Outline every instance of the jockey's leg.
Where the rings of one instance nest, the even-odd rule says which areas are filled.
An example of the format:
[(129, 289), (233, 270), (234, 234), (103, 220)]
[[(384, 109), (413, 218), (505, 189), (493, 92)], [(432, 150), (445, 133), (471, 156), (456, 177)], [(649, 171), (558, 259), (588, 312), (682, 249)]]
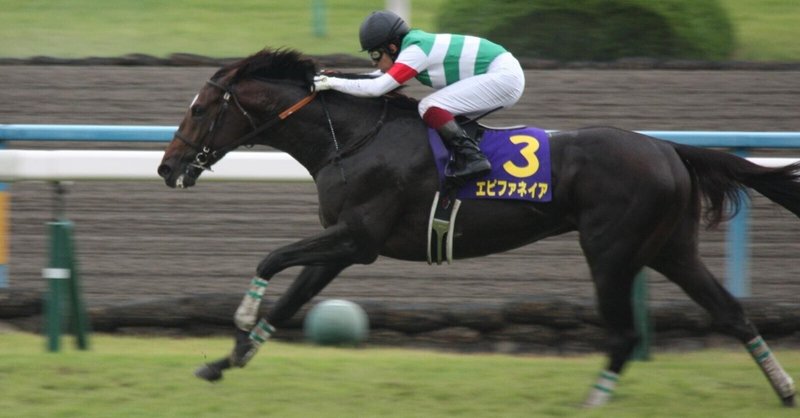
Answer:
[(489, 173), (492, 166), (478, 146), (476, 139), (467, 134), (465, 130), (457, 123), (451, 113), (438, 107), (430, 107), (423, 116), (424, 121), (430, 126), (437, 130), (446, 146), (454, 153), (452, 163), (447, 166), (446, 173), (447, 177), (460, 182), (476, 178)]
[(512, 106), (517, 102), (523, 93), (525, 81), (523, 72), (517, 60), (510, 54), (504, 54), (496, 58), (490, 65), (486, 73), (467, 77), (438, 90), (421, 100), (418, 109), (420, 115), (428, 126), (438, 131), (447, 146), (454, 152), (454, 164), (448, 166), (448, 178), (464, 181), (488, 173), (492, 167), (479, 148), (476, 139), (469, 136), (455, 120), (453, 115), (478, 115), (490, 110)]

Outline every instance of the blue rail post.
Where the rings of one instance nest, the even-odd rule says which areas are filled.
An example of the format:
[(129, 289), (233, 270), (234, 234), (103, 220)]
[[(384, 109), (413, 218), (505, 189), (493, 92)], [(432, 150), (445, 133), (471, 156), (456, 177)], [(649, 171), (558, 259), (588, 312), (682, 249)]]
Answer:
[(9, 217), (11, 200), (8, 191), (8, 187), (6, 183), (0, 183), (0, 288), (7, 288), (9, 285), (9, 271), (8, 267), (9, 263), (10, 243), (10, 226)]
[[(7, 184), (0, 182), (0, 288), (7, 288), (9, 285), (9, 273), (8, 269), (10, 249), (10, 207), (11, 201)], [(5, 147), (5, 143), (0, 139), (0, 151)]]
[[(733, 218), (729, 224), (729, 229), (726, 242), (726, 288), (730, 291), (732, 295), (738, 298), (746, 297), (750, 296), (749, 265), (749, 223), (750, 213), (749, 200), (744, 197), (745, 193), (741, 191), (742, 203), (739, 209), (739, 213)], [(736, 148), (731, 152), (745, 159), (748, 154), (747, 150), (743, 148)]]

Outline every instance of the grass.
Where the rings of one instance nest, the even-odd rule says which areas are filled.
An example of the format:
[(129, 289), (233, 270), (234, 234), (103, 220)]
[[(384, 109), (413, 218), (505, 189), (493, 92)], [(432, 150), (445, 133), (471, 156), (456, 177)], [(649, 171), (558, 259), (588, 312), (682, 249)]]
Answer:
[[(194, 378), (190, 372), (209, 357), (215, 358), (230, 349), (229, 340), (216, 338), (200, 339), (141, 338), (93, 335), (91, 352), (80, 352), (69, 349), (57, 354), (44, 352), (44, 338), (30, 334), (14, 333), (0, 335), (0, 412), (7, 417), (217, 417), (224, 416), (305, 417), (641, 417), (783, 417), (796, 416), (796, 410), (784, 409), (746, 352), (713, 351), (658, 355), (654, 361), (633, 364), (620, 382), (615, 401), (600, 410), (586, 411), (578, 407), (604, 361), (600, 355), (563, 358), (492, 355), (464, 355), (393, 349), (337, 349), (275, 343), (268, 344), (246, 369), (231, 371), (221, 383), (211, 385)], [(800, 371), (800, 352), (777, 352), (789, 372)]]
[[(165, 56), (175, 52), (185, 52), (216, 57), (238, 57), (250, 54), (264, 47), (292, 47), (310, 54), (345, 53), (359, 55), (358, 30), (361, 21), (370, 11), (383, 9), (385, 2), (381, 0), (326, 0), (288, 2), (284, 0), (238, 0), (229, 2), (216, 0), (112, 0), (105, 2), (94, 0), (32, 0), (28, 1), (0, 0), (0, 56), (17, 57), (44, 55), (63, 57), (114, 56), (136, 53)], [(441, 0), (414, 0), (413, 25), (429, 29)], [(315, 36), (312, 7), (313, 3), (325, 3), (325, 37)]]
[[(95, 0), (0, 0), (0, 57), (27, 57), (41, 55), (70, 58), (93, 56), (118, 56), (133, 53), (142, 53), (162, 57), (179, 51), (214, 57), (239, 57), (248, 55), (264, 47), (292, 47), (310, 54), (325, 54), (338, 53), (360, 55), (357, 38), (360, 21), (371, 11), (386, 7), (384, 0), (316, 0), (300, 2), (289, 2), (282, 0), (237, 0), (228, 2), (216, 0), (111, 0), (103, 2)], [(720, 0), (729, 13), (737, 29), (738, 47), (733, 58), (741, 60), (781, 61), (800, 61), (800, 3), (796, 0)], [(412, 26), (436, 32), (434, 20), (445, 0), (412, 0)], [(325, 36), (315, 36), (312, 4), (325, 4)]]
[(794, 0), (719, 0), (727, 11), (736, 29), (736, 33), (738, 46), (733, 57), (740, 60), (757, 61), (800, 61), (800, 43), (798, 39), (800, 32), (800, 1)]

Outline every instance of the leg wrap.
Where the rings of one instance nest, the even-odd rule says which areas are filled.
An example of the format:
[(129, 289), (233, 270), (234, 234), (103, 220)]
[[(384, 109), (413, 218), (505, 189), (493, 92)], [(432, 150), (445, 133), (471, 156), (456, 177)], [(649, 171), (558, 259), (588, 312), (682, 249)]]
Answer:
[(795, 388), (793, 380), (784, 370), (761, 336), (758, 336), (746, 344), (748, 350), (767, 377), (775, 391), (782, 399), (786, 399), (795, 395)]
[(251, 331), (245, 342), (236, 341), (236, 346), (231, 354), (230, 363), (232, 366), (243, 367), (255, 356), (262, 344), (270, 338), (275, 332), (275, 327), (267, 323), (267, 320), (262, 318)]
[(236, 341), (236, 345), (230, 357), (229, 363), (231, 366), (244, 367), (255, 355), (262, 344), (274, 334), (275, 330), (263, 317), (249, 332), (243, 332), (237, 333)]
[(275, 333), (276, 329), (267, 322), (266, 319), (262, 318), (255, 327), (253, 327), (249, 337), (252, 342), (254, 346), (258, 347), (262, 344), (268, 339)]
[(264, 293), (269, 282), (258, 277), (254, 277), (251, 282), (250, 287), (236, 311), (234, 319), (236, 326), (243, 331), (250, 331), (256, 323), (259, 307)]
[(588, 408), (601, 406), (607, 403), (610, 399), (617, 384), (619, 377), (619, 375), (610, 371), (603, 371), (597, 381), (592, 388), (583, 406)]

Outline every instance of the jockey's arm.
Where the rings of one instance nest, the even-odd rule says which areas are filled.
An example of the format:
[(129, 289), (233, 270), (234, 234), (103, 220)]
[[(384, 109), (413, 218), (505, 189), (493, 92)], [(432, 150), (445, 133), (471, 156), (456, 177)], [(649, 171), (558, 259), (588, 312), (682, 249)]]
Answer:
[(361, 79), (348, 79), (333, 77), (327, 77), (327, 87), (334, 90), (360, 97), (379, 97), (397, 88), (401, 85), (388, 72), (375, 78)]
[(331, 89), (356, 96), (363, 97), (378, 97), (396, 89), (417, 75), (419, 71), (415, 68), (422, 68), (424, 65), (424, 60), (425, 56), (417, 46), (403, 51), (391, 67), (384, 73), (375, 78), (363, 79), (346, 79), (333, 77), (329, 77), (321, 83), (315, 83), (318, 90)]

